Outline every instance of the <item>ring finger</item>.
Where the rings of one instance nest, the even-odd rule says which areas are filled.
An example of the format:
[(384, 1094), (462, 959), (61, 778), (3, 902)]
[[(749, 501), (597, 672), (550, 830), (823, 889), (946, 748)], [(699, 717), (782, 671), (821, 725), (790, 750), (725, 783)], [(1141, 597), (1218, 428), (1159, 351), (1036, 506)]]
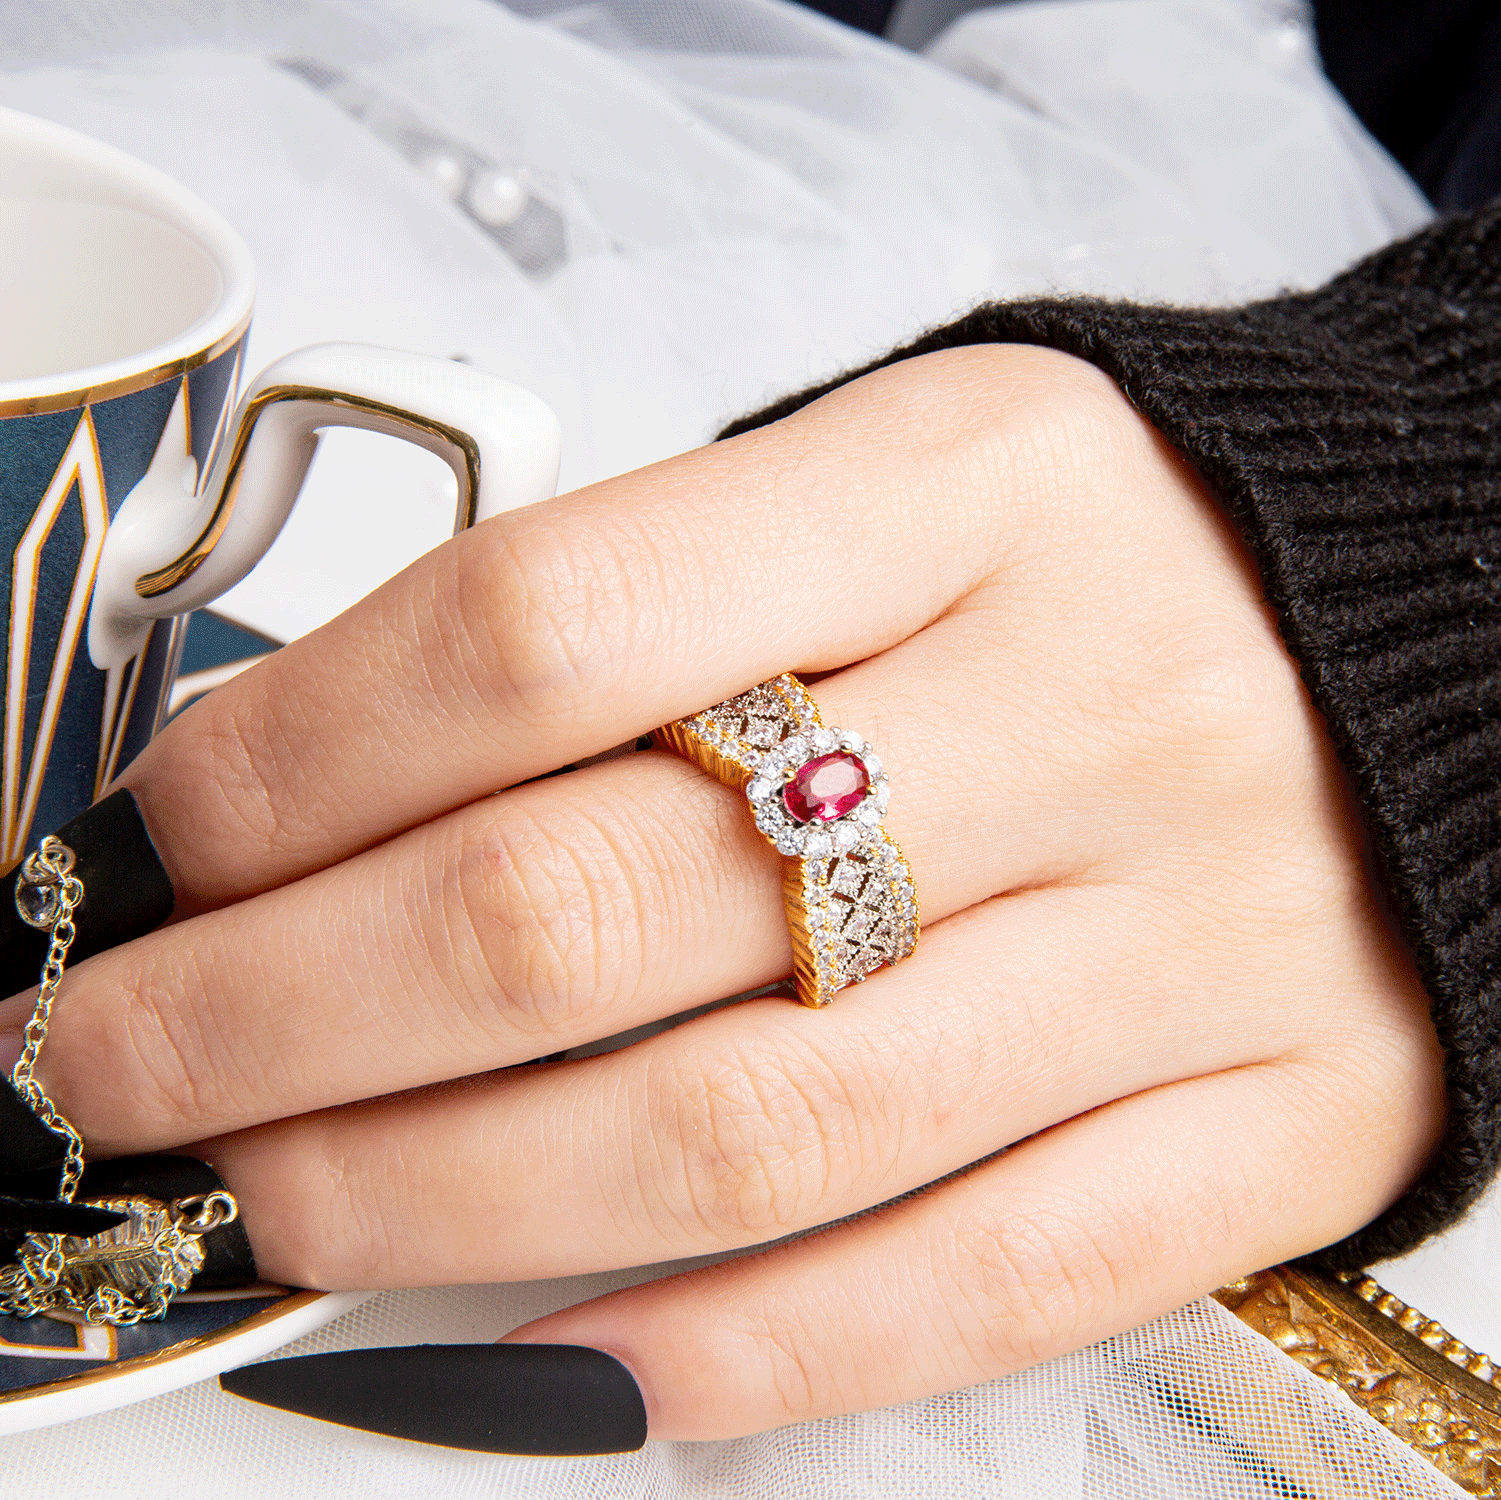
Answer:
[[(272, 1119), (509, 1065), (628, 1029), (775, 979), (790, 969), (777, 857), (754, 830), (743, 799), (672, 756), (629, 756), (492, 797), (302, 881), (99, 955), (70, 973), (68, 1003), (58, 1010), (43, 1067), (48, 1086), (97, 1150), (156, 1150)], [(976, 687), (961, 668), (981, 616), (949, 618), (888, 654), (819, 684), (829, 721), (869, 728), (895, 775), (891, 825), (918, 874), (930, 922), (1003, 890), (1068, 875), (1085, 859), (1090, 750), (1079, 742), (1041, 766), (1030, 752), (1053, 709), (1036, 689), (992, 722), (976, 724)], [(950, 797), (938, 778), (902, 775), (928, 739), (959, 741), (984, 744), (966, 801)], [(966, 814), (970, 799), (1006, 809), (1003, 838)]]

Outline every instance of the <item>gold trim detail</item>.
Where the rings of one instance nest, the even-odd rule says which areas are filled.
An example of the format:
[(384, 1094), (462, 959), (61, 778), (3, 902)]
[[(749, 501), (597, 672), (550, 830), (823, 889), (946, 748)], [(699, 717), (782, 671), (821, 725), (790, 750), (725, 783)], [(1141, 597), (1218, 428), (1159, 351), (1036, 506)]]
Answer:
[(1445, 1329), (1358, 1272), (1329, 1277), (1308, 1267), (1283, 1265), (1235, 1281), (1212, 1294), (1218, 1302), (1300, 1364), (1335, 1387), (1467, 1493), (1483, 1497), (1501, 1497), (1501, 1395), (1492, 1361), (1451, 1337)]
[[(653, 740), (749, 798), (759, 829), (783, 856), (783, 899), (792, 944), (797, 998), (809, 1008), (827, 1006), (839, 991), (884, 966), (902, 961), (917, 948), (920, 914), (910, 867), (899, 847), (880, 824), (888, 790), (878, 756), (856, 735), (829, 729), (803, 684), (789, 672), (699, 713), (655, 730)], [(871, 775), (865, 805), (831, 824), (794, 827), (778, 809), (775, 777), (788, 778), (799, 763), (841, 746), (862, 757)]]
[[(4, 777), (0, 795), (0, 860), (13, 861), (22, 855), (39, 799), (68, 681), (83, 631), (109, 517), (97, 439), (90, 409), (85, 407), (45, 493), (24, 532), (13, 557), (5, 712)], [(30, 759), (24, 759), (25, 724), (30, 697), (31, 658), (41, 554), (69, 499), (77, 492), (83, 541), (42, 701)]]
[(145, 600), (164, 595), (185, 581), (201, 566), (223, 535), (232, 516), (250, 442), (257, 422), (270, 407), (284, 402), (305, 401), (380, 416), (438, 441), (463, 459), (464, 481), (460, 484), (455, 532), (466, 529), (475, 521), (479, 496), (480, 454), (477, 443), (465, 433), (447, 424), (391, 405), (329, 389), (290, 385), (265, 388), (248, 401), (232, 443), (223, 486), (211, 516), (194, 542), (174, 561), (137, 579), (135, 592)]
[(0, 1391), (0, 1404), (29, 1399), (113, 1379), (122, 1373), (169, 1361), (192, 1351), (212, 1346), (266, 1325), (331, 1293), (305, 1290), (296, 1291), (278, 1300), (276, 1305), (212, 1333), (190, 1338), (154, 1351), (114, 1362), (101, 1368), (31, 1386)]
[(68, 391), (0, 401), (0, 419), (54, 412), (89, 405), (146, 389), (195, 370), (226, 353), (244, 336), (250, 325), (251, 317), (248, 312), (233, 329), (202, 350), (101, 384)]

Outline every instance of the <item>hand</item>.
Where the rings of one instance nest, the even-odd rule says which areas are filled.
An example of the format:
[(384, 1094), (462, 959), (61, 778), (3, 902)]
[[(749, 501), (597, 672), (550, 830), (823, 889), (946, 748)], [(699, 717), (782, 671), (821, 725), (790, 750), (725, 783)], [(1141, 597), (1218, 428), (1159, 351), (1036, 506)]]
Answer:
[[(428, 555), (349, 613), (229, 684), (174, 722), (126, 772), (190, 918), (69, 970), (41, 1076), (97, 1154), (199, 1145), (237, 1194), (263, 1275), (307, 1286), (359, 1287), (556, 1276), (749, 1246), (886, 1204), (820, 1235), (598, 1299), (515, 1331), (514, 1340), (593, 1344), (621, 1358), (641, 1382), (655, 1437), (717, 1438), (962, 1386), (1101, 1338), (1253, 1269), (1336, 1241), (1391, 1204), (1422, 1170), (1443, 1125), (1442, 1065), (1419, 982), (1379, 911), (1346, 790), (1243, 553), (1193, 474), (1094, 368), (1048, 351), (999, 347), (918, 358), (851, 384), (777, 425), (490, 522)], [(789, 668), (810, 677), (826, 722), (857, 728), (879, 749), (895, 792), (886, 824), (912, 861), (927, 923), (917, 955), (813, 1012), (776, 997), (740, 1002), (603, 1057), (511, 1067), (769, 982), (791, 969), (775, 856), (737, 795), (666, 752), (630, 755), (534, 781)]]

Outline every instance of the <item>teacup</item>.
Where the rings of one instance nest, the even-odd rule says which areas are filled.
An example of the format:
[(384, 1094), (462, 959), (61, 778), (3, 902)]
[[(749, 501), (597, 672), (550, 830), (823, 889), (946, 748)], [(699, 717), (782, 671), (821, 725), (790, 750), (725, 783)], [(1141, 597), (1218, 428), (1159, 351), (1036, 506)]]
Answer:
[(459, 479), (456, 530), (499, 511), (548, 497), (556, 486), (560, 434), (553, 412), (530, 392), (452, 361), (349, 344), (312, 346), (280, 359), (238, 391), (254, 292), (249, 249), (219, 215), (167, 176), (119, 151), (49, 122), (0, 108), (0, 614), (9, 624), (0, 682), (0, 870), (94, 800), (163, 723), (187, 615), (238, 583), (271, 545), (294, 503), (324, 427), (351, 425), (403, 438), (445, 458)]

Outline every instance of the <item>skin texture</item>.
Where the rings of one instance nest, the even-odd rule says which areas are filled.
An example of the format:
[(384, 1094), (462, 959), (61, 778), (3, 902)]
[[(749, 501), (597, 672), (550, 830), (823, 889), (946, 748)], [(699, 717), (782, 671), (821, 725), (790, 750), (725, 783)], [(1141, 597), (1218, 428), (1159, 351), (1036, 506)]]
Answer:
[[(429, 554), (346, 615), (229, 684), (176, 720), (126, 772), (181, 897), (173, 926), (71, 969), (42, 1066), (45, 1085), (99, 1154), (189, 1146), (214, 1161), (237, 1196), (264, 1275), (308, 1286), (357, 1287), (556, 1276), (758, 1245), (840, 1219), (832, 1229), (565, 1310), (510, 1337), (606, 1348), (637, 1375), (656, 1437), (713, 1439), (970, 1384), (1108, 1335), (1255, 1269), (1338, 1240), (1392, 1203), (1422, 1170), (1443, 1125), (1441, 1062), (1420, 984), (1380, 909), (1347, 791), (1245, 556), (1198, 480), (1096, 369), (1050, 351), (997, 347), (930, 355), (863, 378), (777, 425), (487, 523)], [(754, 830), (743, 799), (665, 752), (630, 755), (534, 781), (789, 668), (810, 677), (826, 721), (865, 733), (891, 772), (889, 827), (914, 866), (926, 921), (919, 953), (815, 1013), (773, 996), (743, 1001), (602, 1057), (513, 1066), (773, 981), (791, 969), (775, 853)]]

